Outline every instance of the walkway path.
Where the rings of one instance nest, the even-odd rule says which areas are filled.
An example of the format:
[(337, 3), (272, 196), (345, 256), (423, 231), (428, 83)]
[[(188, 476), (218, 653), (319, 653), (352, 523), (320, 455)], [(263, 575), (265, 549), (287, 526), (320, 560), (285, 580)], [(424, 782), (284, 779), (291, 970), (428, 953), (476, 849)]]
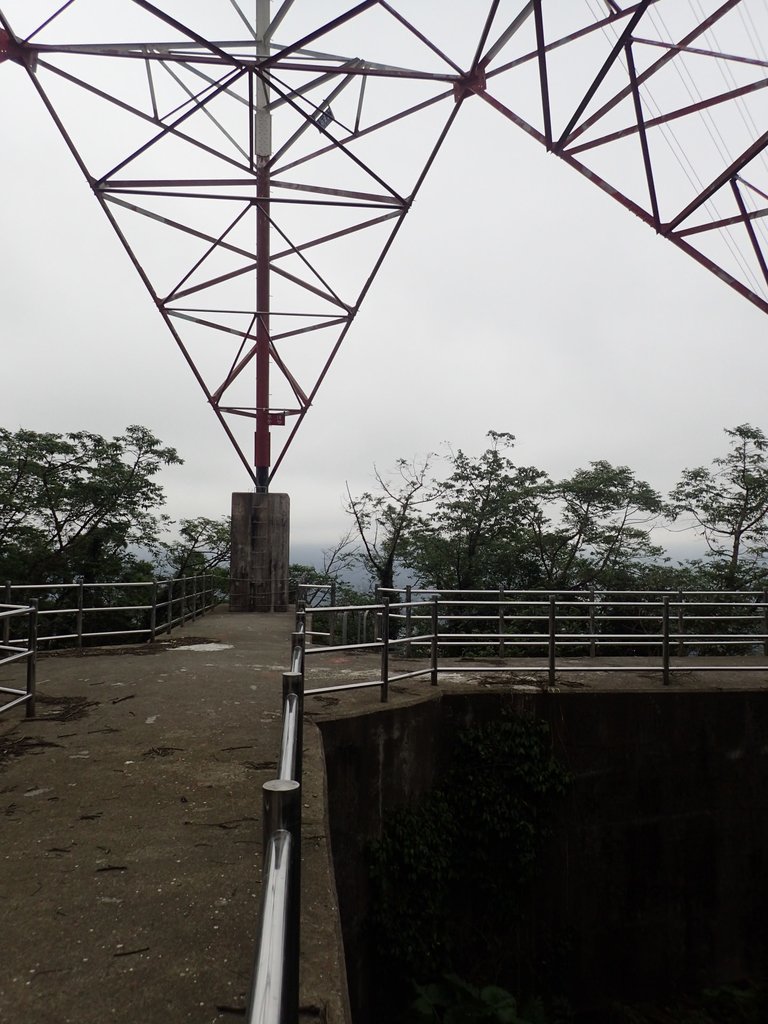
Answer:
[[(209, 614), (157, 644), (90, 654), (42, 657), (38, 664), (38, 715), (29, 721), (18, 708), (0, 718), (0, 809), (2, 857), (0, 876), (0, 1020), (21, 1024), (191, 1024), (241, 1020), (251, 969), (258, 905), (261, 847), (261, 785), (275, 774), (281, 726), (281, 674), (288, 668), (293, 615), (229, 615)], [(305, 730), (302, 986), (303, 1019), (333, 1023), (343, 1019), (341, 966), (324, 820), (322, 757), (316, 730)], [(543, 676), (483, 675), (442, 675), (438, 692), (423, 678), (395, 683), (390, 689), (393, 701), (419, 700), (454, 687), (539, 687)], [(378, 656), (332, 652), (310, 660), (309, 686), (377, 677)], [(557, 684), (588, 689), (663, 689), (658, 672), (570, 675), (564, 662)], [(768, 673), (761, 658), (762, 672), (699, 672), (692, 669), (674, 677), (676, 688), (766, 688)], [(377, 706), (378, 691), (308, 697), (306, 711), (314, 717)]]
[[(0, 817), (2, 821), (0, 1020), (21, 1024), (139, 1024), (241, 1020), (251, 967), (259, 891), (261, 784), (273, 775), (280, 740), (280, 675), (288, 666), (292, 617), (213, 614), (174, 633), (170, 643), (133, 648), (129, 653), (45, 657), (38, 663), (38, 718), (27, 721), (17, 709), (0, 718)], [(191, 642), (198, 637), (230, 646), (207, 650)]]

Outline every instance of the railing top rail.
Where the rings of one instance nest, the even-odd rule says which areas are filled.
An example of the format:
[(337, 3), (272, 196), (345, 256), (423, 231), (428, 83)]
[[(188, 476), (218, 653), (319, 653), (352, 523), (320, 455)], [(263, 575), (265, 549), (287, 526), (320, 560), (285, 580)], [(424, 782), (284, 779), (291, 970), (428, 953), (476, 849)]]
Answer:
[[(146, 587), (155, 585), (155, 580), (148, 581), (112, 582), (89, 582), (83, 581), (82, 586), (85, 588), (106, 588), (110, 587), (119, 588)], [(76, 587), (81, 584), (75, 584)]]
[[(632, 601), (610, 601), (578, 599), (566, 600), (554, 598), (556, 607), (585, 609), (594, 608), (628, 609), (633, 608), (645, 610), (663, 609), (666, 603), (672, 609), (715, 609), (720, 605), (732, 609), (747, 608), (755, 612), (768, 608), (768, 599), (748, 602), (730, 601), (725, 602), (709, 601), (690, 601), (680, 600), (677, 593), (659, 593), (654, 600)], [(544, 600), (515, 600), (497, 598), (493, 600), (437, 600), (440, 609), (493, 607), (543, 609), (548, 608), (554, 597)], [(379, 612), (387, 608), (394, 613), (400, 609), (425, 610), (430, 609), (434, 602), (425, 600), (384, 604), (328, 605), (317, 608), (307, 609), (308, 612), (335, 613), (364, 612)], [(474, 618), (471, 611), (457, 618)]]
[(307, 608), (306, 612), (319, 612), (323, 614), (330, 612), (368, 611), (380, 611), (387, 607), (393, 607), (392, 605), (378, 604), (364, 604), (362, 605), (328, 606), (324, 606), (317, 608)]
[(302, 671), (304, 656), (304, 651), (302, 647), (297, 645), (293, 649), (291, 663), (291, 672), (297, 674)]
[[(593, 593), (595, 597), (631, 595), (644, 596), (689, 594), (693, 596), (703, 595), (724, 596), (761, 595), (765, 592), (761, 589), (747, 590), (724, 590), (720, 591), (698, 590), (688, 590), (681, 588), (670, 588), (655, 590), (605, 590), (598, 588), (591, 590), (577, 590), (565, 588), (543, 588), (531, 589), (495, 588), (458, 590), (442, 588), (421, 588), (411, 587), (411, 595), (470, 595), (474, 594), (491, 595), (509, 594), (516, 595), (564, 595), (589, 597)], [(393, 593), (402, 594), (406, 588), (379, 588), (378, 593), (383, 594)]]
[(285, 697), (283, 716), (283, 729), (279, 764), (278, 769), (278, 778), (298, 781), (302, 781), (296, 778), (297, 774), (297, 750), (299, 726), (297, 721), (300, 703), (298, 694), (290, 693)]
[(296, 856), (296, 852), (291, 850), (293, 836), (286, 830), (277, 830), (270, 840), (267, 847), (262, 885), (262, 907), (251, 996), (245, 1019), (248, 1024), (281, 1024), (285, 1019), (283, 1001), (285, 997), (283, 980), (286, 970), (286, 953), (291, 874), (290, 867), (291, 856)]
[(40, 584), (7, 582), (6, 587), (12, 591), (27, 591), (34, 590), (59, 591), (68, 589), (89, 588), (116, 588), (151, 587), (155, 585), (165, 585), (172, 583), (198, 580), (208, 577), (210, 573), (199, 574), (181, 577), (154, 579), (142, 581), (106, 581), (58, 582), (54, 581)]

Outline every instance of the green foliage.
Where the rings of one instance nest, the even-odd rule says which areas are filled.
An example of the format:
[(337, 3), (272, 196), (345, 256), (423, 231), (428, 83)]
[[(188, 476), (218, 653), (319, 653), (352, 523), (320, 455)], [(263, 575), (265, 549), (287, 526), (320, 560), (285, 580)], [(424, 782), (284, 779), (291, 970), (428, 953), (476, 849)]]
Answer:
[(549, 483), (546, 474), (533, 467), (516, 467), (507, 454), (514, 445), (514, 437), (509, 433), (490, 431), (491, 445), (476, 459), (459, 450), (449, 456), (451, 472), (445, 481), (433, 482), (431, 493), (432, 501), (428, 514), (417, 516), (408, 532), (403, 561), (416, 574), (422, 584), (438, 588), (459, 590), (486, 587), (525, 585), (525, 568), (531, 557), (525, 525), (534, 514), (538, 496)]
[(218, 599), (227, 601), (229, 594), (229, 564), (231, 545), (231, 519), (227, 516), (216, 519), (201, 517), (180, 520), (178, 524), (178, 534), (175, 540), (161, 542), (158, 546), (162, 555), (155, 569), (170, 579), (205, 575), (210, 577)]
[[(648, 534), (662, 512), (661, 496), (627, 466), (614, 466), (604, 460), (595, 461), (557, 483), (538, 467), (516, 465), (510, 456), (516, 438), (507, 432), (489, 431), (490, 444), (478, 458), (459, 450), (448, 452), (448, 476), (426, 480), (426, 462), (418, 478), (409, 476), (415, 490), (402, 489), (397, 496), (391, 487), (376, 496), (366, 494), (348, 503), (365, 546), (365, 559), (381, 578), (393, 579), (398, 563), (410, 569), (422, 586), (453, 590), (504, 588), (628, 588), (647, 563), (663, 554)], [(366, 536), (372, 525), (376, 525), (373, 542)]]
[[(297, 599), (299, 584), (315, 585), (319, 588), (328, 586), (335, 582), (336, 605), (364, 604), (370, 602), (370, 595), (361, 594), (335, 574), (320, 570), (310, 565), (299, 563), (292, 563), (289, 567), (289, 598), (292, 603)], [(317, 598), (318, 603), (327, 603), (328, 599), (324, 591), (319, 590), (315, 591), (309, 590), (309, 599)]]
[(545, 1015), (543, 1005), (540, 1000), (532, 1001), (519, 1013), (517, 1001), (507, 990), (495, 985), (477, 986), (471, 984), (454, 974), (448, 974), (439, 982), (417, 987), (418, 997), (412, 1006), (416, 1020), (425, 1020), (442, 1024), (549, 1024), (549, 1018)]
[(170, 578), (207, 574), (218, 569), (228, 569), (231, 545), (231, 517), (222, 517), (216, 520), (204, 516), (191, 519), (180, 519), (177, 528), (178, 535), (175, 540), (161, 543), (162, 559), (161, 566)]
[[(399, 463), (404, 485), (394, 488), (377, 475), (379, 490), (356, 499), (349, 495), (348, 510), (353, 516), (363, 547), (360, 555), (374, 578), (391, 589), (397, 568), (407, 567), (419, 585), (444, 590), (497, 589), (571, 589), (594, 590), (658, 588), (727, 589), (765, 585), (768, 559), (768, 439), (761, 429), (745, 424), (726, 430), (730, 451), (714, 459), (711, 466), (685, 470), (666, 503), (649, 483), (638, 478), (630, 467), (596, 459), (557, 482), (536, 466), (518, 466), (510, 458), (515, 436), (505, 432), (489, 431), (490, 445), (476, 458), (459, 449), (448, 453), (446, 476), (427, 476), (428, 464)], [(664, 519), (695, 529), (706, 542), (708, 557), (673, 566), (650, 534)]]
[(615, 467), (604, 460), (589, 463), (589, 468), (576, 470), (572, 476), (553, 485), (545, 496), (549, 501), (538, 506), (530, 524), (544, 587), (593, 589), (597, 585), (609, 589), (630, 586), (643, 563), (662, 554), (662, 549), (651, 543), (648, 531), (663, 510), (660, 496), (647, 482), (638, 480), (628, 466)]
[(376, 958), (401, 992), (409, 981), (422, 981), (459, 968), (465, 973), (491, 972), (508, 960), (507, 938), (518, 911), (521, 888), (532, 873), (544, 838), (548, 812), (567, 785), (567, 774), (553, 756), (547, 724), (529, 717), (509, 714), (496, 721), (468, 728), (458, 733), (448, 767), (440, 785), (422, 800), (393, 814), (369, 852), (372, 887), (371, 934), (376, 937)]
[(497, 985), (474, 986), (457, 975), (448, 973), (438, 982), (416, 987), (418, 995), (411, 1008), (414, 1022), (429, 1021), (439, 1024), (570, 1024), (573, 1018), (569, 1004), (561, 999), (549, 1000), (548, 1006), (541, 997), (531, 997), (520, 1007), (514, 996), (505, 989)]
[(378, 493), (366, 492), (354, 498), (347, 484), (347, 512), (353, 519), (361, 547), (356, 557), (374, 583), (388, 589), (394, 588), (395, 568), (402, 555), (416, 508), (429, 499), (425, 492), (431, 456), (427, 456), (422, 461), (399, 459), (396, 466), (398, 479), (394, 481), (386, 480), (378, 470), (374, 469)]
[(641, 1004), (614, 1007), (610, 1016), (610, 1024), (764, 1024), (768, 1019), (768, 988), (745, 983), (722, 986), (705, 990), (699, 994), (668, 1001), (664, 1006)]
[(111, 439), (87, 432), (60, 434), (0, 430), (0, 577), (39, 582), (68, 581), (79, 575), (88, 583), (132, 576), (141, 565), (129, 549), (132, 545), (152, 548), (167, 519), (159, 513), (165, 495), (155, 478), (162, 467), (182, 462), (174, 449), (164, 446), (146, 427), (129, 426), (123, 435)]
[(701, 467), (684, 470), (681, 479), (671, 494), (668, 511), (671, 518), (690, 517), (705, 540), (719, 586), (728, 588), (752, 585), (765, 576), (763, 564), (768, 551), (768, 440), (763, 431), (747, 423), (725, 431), (729, 441), (729, 450), (726, 455), (713, 459), (711, 468)]

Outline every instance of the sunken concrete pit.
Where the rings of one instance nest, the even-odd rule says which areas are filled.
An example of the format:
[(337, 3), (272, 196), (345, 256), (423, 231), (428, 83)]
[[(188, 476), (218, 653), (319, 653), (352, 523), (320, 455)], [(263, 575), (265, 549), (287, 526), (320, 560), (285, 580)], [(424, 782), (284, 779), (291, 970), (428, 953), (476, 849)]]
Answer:
[(573, 776), (558, 809), (536, 878), (527, 894), (524, 921), (510, 936), (506, 977), (487, 980), (535, 990), (538, 978), (526, 965), (541, 964), (556, 940), (567, 950), (558, 969), (560, 990), (578, 1008), (594, 1012), (611, 1000), (649, 999), (745, 978), (764, 979), (768, 936), (768, 692), (759, 690), (618, 692), (562, 691), (517, 692), (507, 687), (504, 692), (442, 692), (395, 706), (368, 708), (353, 700), (342, 713), (314, 715), (321, 734), (327, 775), (328, 815), (345, 950), (352, 1020), (357, 1024), (377, 1021), (382, 986), (388, 982), (377, 973), (368, 910), (367, 843), (380, 836), (384, 816), (429, 792), (445, 770), (458, 729), (499, 717), (505, 710), (539, 717), (549, 723), (555, 752)]

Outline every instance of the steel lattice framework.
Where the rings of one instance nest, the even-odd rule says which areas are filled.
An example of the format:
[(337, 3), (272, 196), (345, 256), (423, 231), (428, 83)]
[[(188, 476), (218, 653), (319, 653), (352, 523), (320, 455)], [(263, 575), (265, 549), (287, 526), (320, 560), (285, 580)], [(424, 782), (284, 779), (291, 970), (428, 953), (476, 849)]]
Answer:
[[(763, 310), (768, 311), (765, 217), (768, 213), (768, 5), (762, 0), (649, 0), (620, 4), (611, 0), (503, 0), (465, 5), (446, 23), (445, 5), (425, 0), (365, 0), (352, 6), (319, 0), (238, 0), (112, 0), (71, 0), (59, 5), (41, 0), (7, 0), (0, 14), (0, 58), (24, 67), (258, 489), (265, 491), (311, 405), (458, 112), (470, 97), (489, 105)], [(242, 417), (255, 422), (255, 469), (236, 432)], [(291, 424), (273, 460), (269, 434)]]

